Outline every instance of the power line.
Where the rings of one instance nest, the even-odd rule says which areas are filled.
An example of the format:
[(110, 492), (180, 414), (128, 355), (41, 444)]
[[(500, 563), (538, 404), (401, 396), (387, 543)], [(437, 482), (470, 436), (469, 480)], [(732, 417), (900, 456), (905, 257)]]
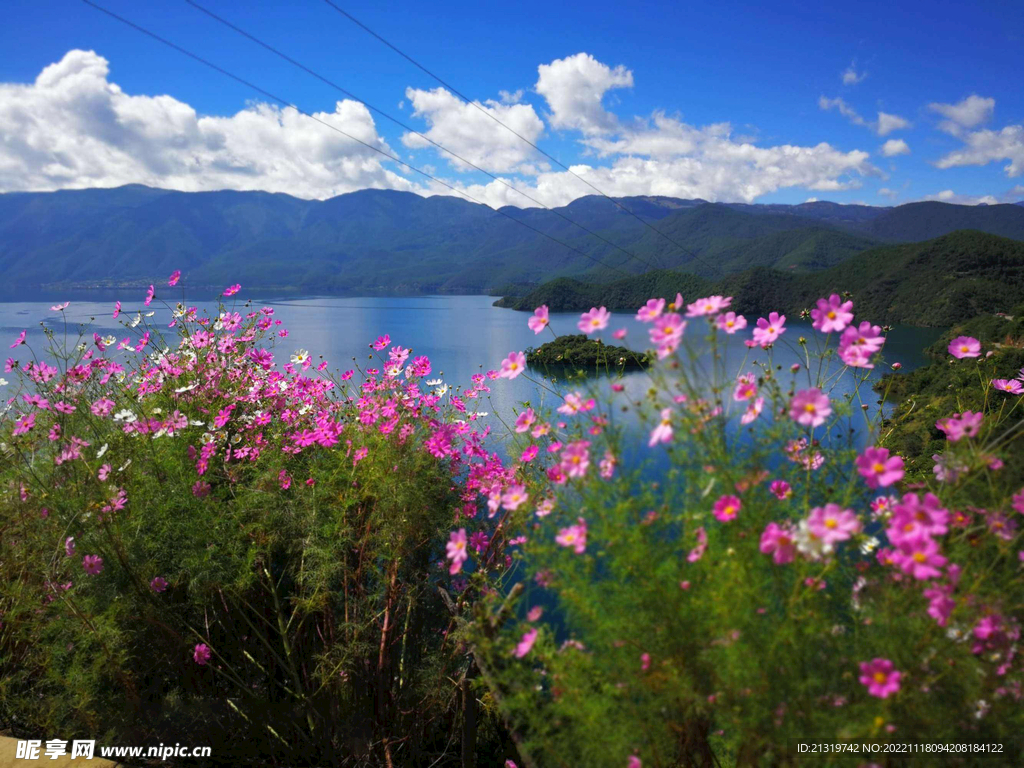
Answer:
[[(236, 75), (184, 48), (129, 20), (89, 0), (81, 0), (86, 4), (165, 45), (222, 74), (303, 115), (361, 145), (375, 152), (480, 205), (488, 206), (471, 195), (388, 153), (318, 118), (284, 99), (241, 77)], [(500, 210), (491, 210), (531, 230), (576, 253), (609, 269), (617, 271), (628, 277), (632, 275), (617, 267), (606, 263)]]
[(229, 21), (191, 0), (185, 0), (198, 10), (302, 70), (338, 91), (347, 97), (359, 103), (426, 141), (435, 147), (505, 186), (589, 234), (653, 269), (654, 265), (619, 245), (570, 218), (559, 211), (552, 208), (511, 184), (430, 138), (388, 113), (372, 105), (346, 89), (253, 35), (238, 27)]
[(466, 96), (391, 43), (330, 0), (323, 0), (331, 7), (414, 65), (468, 104), (472, 105), (524, 142), (594, 190), (647, 227), (673, 244), (683, 252), (715, 272), (713, 267), (679, 242), (669, 236), (605, 193), (592, 183), (576, 173), (569, 167), (503, 122), (490, 112)]

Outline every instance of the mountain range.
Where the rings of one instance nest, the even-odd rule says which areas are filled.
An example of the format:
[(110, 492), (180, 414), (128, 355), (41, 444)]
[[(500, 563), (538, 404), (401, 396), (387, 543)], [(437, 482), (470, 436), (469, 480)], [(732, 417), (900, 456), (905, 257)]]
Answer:
[(562, 276), (603, 282), (656, 269), (683, 270), (712, 280), (757, 267), (800, 273), (826, 269), (885, 243), (923, 241), (966, 228), (1024, 241), (1024, 205), (963, 206), (929, 201), (886, 208), (818, 202), (791, 205), (726, 204), (661, 197), (583, 197), (559, 209), (493, 209), (451, 196), (426, 197), (391, 190), (363, 190), (320, 201), (255, 191), (181, 192), (132, 185), (117, 188), (0, 194), (0, 276), (8, 287), (87, 287), (146, 284), (179, 268), (187, 284), (208, 287), (243, 281), (247, 287), (311, 292), (471, 293), (494, 292), (508, 285), (531, 287)]

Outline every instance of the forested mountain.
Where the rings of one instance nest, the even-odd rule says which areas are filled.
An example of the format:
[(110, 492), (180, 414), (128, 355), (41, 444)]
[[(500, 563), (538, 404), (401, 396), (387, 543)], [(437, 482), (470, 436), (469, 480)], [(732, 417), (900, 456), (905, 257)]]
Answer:
[(552, 311), (583, 311), (602, 304), (613, 310), (633, 312), (652, 296), (673, 297), (678, 290), (689, 300), (715, 293), (734, 296), (734, 309), (755, 316), (775, 309), (794, 317), (803, 309), (811, 307), (818, 297), (845, 291), (852, 292), (859, 314), (878, 322), (944, 327), (987, 313), (1003, 311), (1024, 300), (1024, 243), (977, 231), (963, 230), (925, 242), (875, 247), (822, 271), (798, 274), (760, 266), (713, 282), (686, 273), (660, 272), (625, 279), (604, 285), (564, 280), (550, 282), (520, 298), (504, 298), (498, 305), (527, 310), (546, 303)]
[(1012, 205), (970, 207), (925, 202), (890, 209), (822, 203), (756, 206), (658, 197), (621, 198), (619, 204), (598, 196), (583, 197), (560, 209), (491, 209), (453, 196), (424, 197), (396, 191), (364, 190), (323, 201), (302, 200), (281, 194), (230, 191), (191, 193), (132, 186), (119, 188), (0, 194), (0, 278), (9, 287), (89, 287), (146, 283), (171, 269), (183, 269), (187, 285), (218, 285), (243, 279), (247, 286), (325, 292), (483, 292), (512, 283), (536, 285), (561, 276), (607, 281), (655, 269), (678, 269), (713, 279), (759, 266), (799, 272), (825, 269), (885, 241), (926, 239), (964, 226), (1024, 240), (1024, 208)]

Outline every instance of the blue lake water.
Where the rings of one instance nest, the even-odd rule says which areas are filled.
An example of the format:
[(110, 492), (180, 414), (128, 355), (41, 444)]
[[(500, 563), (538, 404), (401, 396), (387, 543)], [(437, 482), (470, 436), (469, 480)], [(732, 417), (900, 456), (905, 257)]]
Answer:
[[(498, 368), (509, 351), (535, 346), (553, 338), (547, 330), (538, 337), (527, 326), (528, 314), (492, 307), (492, 296), (356, 297), (327, 297), (279, 298), (255, 295), (253, 306), (272, 306), (290, 336), (275, 341), (279, 362), (301, 347), (309, 351), (316, 362), (322, 355), (332, 370), (343, 371), (353, 367), (353, 358), (362, 366), (372, 365), (369, 344), (381, 334), (389, 334), (394, 342), (432, 359), (433, 378), (443, 378), (447, 384), (469, 386), (472, 374)], [(111, 318), (114, 300), (121, 299), (125, 313), (142, 309), (143, 292), (136, 289), (85, 293), (0, 295), (0, 341), (6, 358), (7, 347), (22, 329), (27, 329), (29, 341), (39, 354), (45, 341), (40, 322), (63, 334), (64, 320), (48, 307), (70, 299), (66, 313), (70, 338), (77, 338), (77, 323), (85, 323), (89, 340), (94, 332), (125, 337), (124, 327)], [(509, 423), (521, 402), (554, 404), (553, 397), (523, 376), (513, 381), (499, 380), (489, 383), (493, 392), (478, 399), (476, 409), (490, 413), (488, 420), (497, 434), (506, 433), (499, 419)], [(940, 335), (941, 330), (897, 326), (889, 335), (883, 354), (887, 362), (900, 361), (906, 372), (927, 362), (920, 351)], [(152, 327), (163, 328), (170, 341), (174, 332), (166, 330), (172, 306), (178, 301), (215, 313), (217, 306), (216, 296), (191, 296), (168, 288), (147, 308), (157, 313), (148, 321)], [(631, 314), (615, 314), (607, 330), (597, 334), (608, 342), (642, 350), (647, 346), (647, 326), (634, 320)], [(790, 321), (784, 340), (793, 344), (779, 344), (774, 351), (774, 361), (784, 366), (801, 361), (794, 344), (799, 335), (814, 336), (809, 324)], [(736, 367), (747, 352), (742, 340), (749, 337), (749, 329), (727, 339), (727, 359)], [(551, 326), (557, 334), (577, 334), (578, 313), (551, 315)], [(651, 384), (645, 372), (631, 372), (624, 377), (628, 393), (642, 394)], [(611, 338), (613, 329), (627, 327), (627, 338), (620, 343)], [(243, 301), (224, 300), (228, 306), (244, 312)], [(876, 398), (868, 391), (862, 395), (873, 411)], [(697, 325), (697, 333), (689, 332), (687, 337), (699, 344), (702, 332)], [(747, 359), (765, 359), (765, 353), (758, 350)], [(888, 368), (873, 371), (875, 377)]]

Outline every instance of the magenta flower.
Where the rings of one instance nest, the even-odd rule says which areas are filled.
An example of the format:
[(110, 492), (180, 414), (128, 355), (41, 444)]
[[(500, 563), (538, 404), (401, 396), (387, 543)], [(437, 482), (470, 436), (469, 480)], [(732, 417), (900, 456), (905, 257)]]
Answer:
[(241, 284), (235, 284), (230, 286), (223, 291), (223, 296), (227, 297), (232, 296), (238, 293), (241, 288)]
[(568, 444), (561, 454), (560, 470), (569, 478), (579, 478), (584, 477), (590, 464), (589, 449), (590, 441), (581, 440)]
[(702, 526), (697, 528), (695, 532), (697, 541), (697, 545), (687, 554), (687, 562), (696, 562), (701, 559), (707, 548), (708, 540), (705, 528)]
[(904, 460), (898, 456), (890, 456), (888, 450), (884, 448), (872, 447), (865, 450), (856, 460), (857, 471), (863, 476), (868, 487), (872, 489), (891, 485), (904, 477)]
[(524, 372), (526, 364), (526, 356), (521, 352), (513, 352), (509, 353), (508, 357), (501, 362), (499, 376), (510, 380), (515, 378)]
[(1016, 379), (1009, 380), (1005, 379), (993, 379), (991, 383), (994, 389), (1006, 392), (1011, 394), (1018, 395), (1024, 394), (1024, 384), (1020, 381)]
[(115, 308), (113, 314), (113, 319), (117, 319), (121, 311), (121, 303), (119, 300), (115, 302)]
[(536, 334), (540, 334), (549, 323), (549, 311), (547, 305), (543, 305), (534, 309), (534, 314), (528, 320), (528, 326)]
[(883, 699), (900, 690), (900, 681), (903, 674), (894, 669), (893, 663), (889, 659), (876, 658), (869, 662), (861, 662), (860, 667), (861, 675), (859, 679), (861, 683), (867, 687), (870, 695)]
[(927, 610), (928, 615), (934, 619), (939, 626), (945, 627), (956, 603), (952, 596), (955, 587), (951, 584), (935, 585), (923, 591), (923, 596), (930, 601)]
[(637, 311), (636, 320), (646, 323), (652, 322), (662, 314), (666, 304), (665, 299), (655, 299), (653, 298), (648, 300), (646, 304)]
[(577, 524), (559, 530), (555, 540), (560, 546), (572, 548), (576, 554), (581, 554), (586, 550), (587, 528), (584, 518), (580, 517)]
[(583, 333), (588, 335), (599, 330), (606, 328), (609, 322), (611, 315), (603, 305), (601, 308), (592, 307), (590, 311), (582, 314), (577, 326)]
[(824, 423), (832, 411), (828, 397), (817, 388), (811, 388), (797, 392), (791, 400), (789, 414), (792, 419), (802, 426), (817, 427)]
[(739, 315), (731, 311), (725, 313), (719, 314), (716, 319), (716, 326), (721, 330), (731, 335), (747, 327), (747, 320), (743, 315)]
[(760, 552), (773, 555), (773, 562), (778, 565), (786, 564), (793, 561), (796, 551), (796, 547), (792, 529), (788, 527), (783, 527), (774, 522), (770, 522), (766, 527), (760, 539)]
[(941, 502), (934, 494), (928, 493), (921, 497), (914, 493), (909, 493), (892, 505), (892, 515), (886, 532), (890, 542), (897, 545), (923, 538), (947, 534), (950, 516), (949, 511), (941, 506)]
[(181, 275), (181, 270), (174, 270), (171, 274), (168, 280), (168, 286), (173, 287), (177, 285), (180, 279)]
[(150, 284), (149, 288), (148, 288), (146, 297), (144, 301), (144, 306), (149, 306), (151, 303), (155, 295), (154, 285)]
[(65, 301), (64, 303), (55, 305), (49, 308), (53, 311), (64, 311), (68, 307), (70, 303), (69, 301)]
[(457, 531), (452, 531), (450, 535), (450, 540), (446, 545), (446, 558), (452, 561), (449, 570), (450, 575), (454, 575), (460, 572), (463, 564), (468, 559), (467, 546), (467, 538), (465, 528), (462, 528)]
[(632, 755), (627, 758), (627, 768), (642, 768), (642, 764), (641, 760), (638, 756)]
[(75, 552), (75, 542), (74, 537), (67, 537), (65, 545), (66, 556), (70, 558), (74, 556)]
[(731, 495), (719, 497), (713, 507), (713, 515), (721, 522), (729, 522), (735, 519), (741, 508), (741, 502), (738, 497)]
[(531, 445), (522, 452), (520, 459), (523, 463), (529, 463), (537, 456), (539, 449), (537, 445)]
[(83, 568), (88, 575), (98, 575), (103, 569), (103, 561), (101, 557), (97, 555), (86, 555), (83, 559)]
[(827, 545), (834, 544), (848, 539), (860, 530), (861, 525), (857, 516), (852, 510), (844, 509), (839, 505), (834, 503), (829, 503), (822, 507), (813, 508), (806, 522), (811, 533)]
[(627, 334), (627, 328), (619, 328), (612, 334), (615, 339), (620, 340), (624, 339)]
[(768, 319), (763, 318), (759, 318), (756, 326), (753, 331), (753, 341), (764, 348), (769, 346), (785, 332), (785, 323), (786, 317), (776, 312), (770, 312)]
[(755, 398), (757, 394), (757, 386), (755, 377), (753, 373), (740, 374), (737, 378), (737, 383), (734, 388), (733, 397), (734, 401), (740, 401), (749, 400)]
[(894, 564), (906, 573), (918, 580), (925, 580), (940, 577), (942, 568), (948, 560), (939, 553), (939, 545), (935, 540), (928, 537), (918, 537), (911, 539), (903, 539), (892, 556)]
[(948, 350), (950, 354), (959, 359), (968, 358), (976, 358), (980, 356), (981, 350), (981, 345), (979, 341), (972, 337), (964, 336), (960, 336), (953, 339), (948, 346)]
[(515, 431), (518, 433), (528, 432), (536, 420), (535, 413), (532, 408), (527, 408), (526, 410), (519, 414), (515, 423)]
[(853, 320), (852, 301), (843, 302), (838, 294), (832, 294), (827, 300), (823, 298), (817, 300), (817, 307), (811, 310), (811, 315), (813, 320), (812, 327), (821, 332), (826, 333), (843, 331)]
[(976, 412), (966, 411), (961, 414), (957, 414), (937, 421), (935, 426), (945, 433), (949, 442), (956, 442), (965, 437), (974, 438), (979, 432), (983, 419), (983, 412)]
[(150, 587), (154, 592), (161, 593), (166, 590), (168, 583), (163, 577), (157, 576), (152, 579), (150, 583)]
[(538, 635), (538, 629), (532, 628), (523, 634), (521, 639), (514, 649), (513, 654), (514, 658), (523, 658), (529, 653), (533, 646)]
[(764, 401), (764, 397), (758, 397), (752, 401), (741, 416), (740, 420), (741, 424), (746, 425), (758, 418), (763, 409)]
[(1022, 488), (1020, 492), (1016, 494), (1012, 497), (1012, 508), (1022, 515), (1024, 515), (1024, 488)]
[(25, 343), (27, 331), (23, 330), (16, 339), (15, 342), (10, 345), (10, 348), (15, 348)]
[(193, 657), (195, 663), (202, 666), (206, 665), (211, 658), (212, 654), (210, 649), (205, 643), (200, 643), (195, 646)]
[(784, 500), (790, 498), (793, 494), (790, 484), (784, 480), (776, 480), (771, 483), (769, 490), (774, 495), (780, 500)]
[(661, 417), (660, 421), (652, 431), (648, 443), (649, 447), (653, 447), (659, 443), (666, 443), (671, 441), (673, 437), (672, 416), (672, 408), (666, 408), (661, 411)]

